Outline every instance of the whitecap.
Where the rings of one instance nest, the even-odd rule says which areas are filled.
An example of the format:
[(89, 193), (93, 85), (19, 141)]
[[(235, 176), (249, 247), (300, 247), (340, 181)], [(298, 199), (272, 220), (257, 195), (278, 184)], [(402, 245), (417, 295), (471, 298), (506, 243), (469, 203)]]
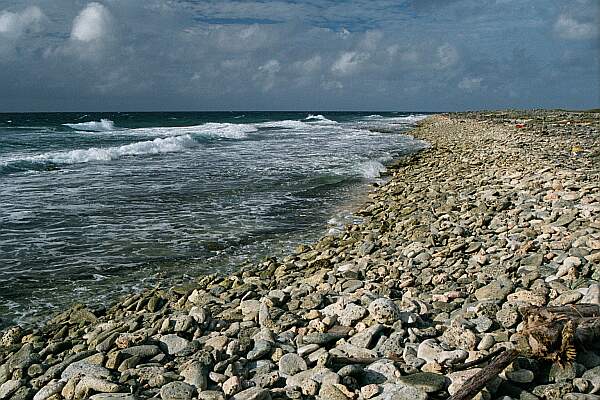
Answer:
[(67, 123), (62, 126), (67, 126), (73, 129), (83, 131), (101, 132), (106, 131), (114, 131), (115, 129), (114, 122), (108, 119), (102, 119), (99, 121), (94, 121), (78, 123)]
[(430, 115), (420, 114), (412, 114), (408, 116), (384, 118), (383, 120), (386, 122), (390, 122), (408, 124), (413, 124), (418, 122), (428, 117)]
[(316, 115), (312, 114), (309, 114), (305, 119), (305, 121), (310, 122), (316, 122), (320, 124), (325, 124), (329, 125), (338, 124), (338, 122), (328, 119), (327, 118), (320, 114)]
[(369, 160), (369, 161), (361, 163), (357, 167), (358, 172), (365, 178), (370, 179), (377, 178), (383, 173), (387, 171), (386, 167), (378, 161), (373, 160)]
[(211, 138), (240, 139), (248, 138), (248, 134), (257, 132), (258, 128), (251, 124), (212, 123), (206, 123), (206, 124), (190, 126), (168, 127), (137, 128), (128, 130), (126, 134), (166, 137), (170, 136), (195, 135)]
[(58, 152), (48, 153), (28, 158), (27, 160), (35, 163), (46, 162), (61, 164), (70, 164), (83, 163), (95, 161), (107, 161), (119, 159), (124, 156), (143, 155), (179, 152), (196, 145), (196, 141), (189, 135), (164, 138), (159, 138), (149, 141), (137, 142), (116, 147), (79, 149), (66, 152)]
[(270, 121), (262, 123), (256, 124), (257, 127), (264, 128), (272, 128), (293, 129), (304, 129), (312, 127), (305, 122), (297, 120), (282, 120), (280, 121)]

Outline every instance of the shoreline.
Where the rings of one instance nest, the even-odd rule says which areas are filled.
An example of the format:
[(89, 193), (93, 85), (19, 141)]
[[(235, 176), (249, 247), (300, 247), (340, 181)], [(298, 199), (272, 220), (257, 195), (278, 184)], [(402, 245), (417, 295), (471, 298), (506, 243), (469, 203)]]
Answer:
[[(189, 285), (161, 290), (149, 290), (126, 297), (109, 309), (93, 311), (76, 305), (33, 331), (11, 327), (0, 339), (0, 398), (68, 398), (125, 399), (160, 397), (164, 399), (260, 399), (299, 398), (346, 399), (413, 399), (444, 398), (455, 392), (474, 369), (456, 370), (456, 365), (480, 359), (501, 348), (513, 348), (522, 316), (518, 308), (525, 305), (600, 304), (600, 115), (558, 111), (506, 111), (434, 115), (405, 133), (431, 143), (431, 147), (393, 162), (390, 180), (369, 194), (370, 201), (356, 213), (364, 219), (361, 225), (349, 225), (340, 237), (326, 236), (281, 259), (272, 258), (224, 277), (208, 275)], [(481, 398), (512, 396), (517, 392), (548, 399), (592, 390), (582, 382), (600, 380), (600, 353), (592, 352), (560, 372), (534, 360), (509, 367)], [(339, 363), (341, 359), (372, 359), (369, 363)]]

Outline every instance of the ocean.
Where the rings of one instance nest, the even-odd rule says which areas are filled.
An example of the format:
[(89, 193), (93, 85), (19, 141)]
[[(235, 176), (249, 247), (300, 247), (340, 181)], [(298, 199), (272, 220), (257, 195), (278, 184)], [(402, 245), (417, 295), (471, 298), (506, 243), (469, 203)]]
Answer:
[(361, 222), (351, 212), (372, 183), (384, 179), (385, 165), (396, 157), (423, 149), (427, 144), (403, 133), (426, 115), (421, 113), (301, 112), (166, 112), (157, 113), (30, 113), (0, 114), (0, 326), (37, 323), (75, 302), (96, 306), (108, 305), (122, 294), (152, 286), (184, 282), (205, 273), (231, 271), (243, 264), (257, 262), (266, 256), (282, 255), (299, 245), (336, 232), (345, 224)]

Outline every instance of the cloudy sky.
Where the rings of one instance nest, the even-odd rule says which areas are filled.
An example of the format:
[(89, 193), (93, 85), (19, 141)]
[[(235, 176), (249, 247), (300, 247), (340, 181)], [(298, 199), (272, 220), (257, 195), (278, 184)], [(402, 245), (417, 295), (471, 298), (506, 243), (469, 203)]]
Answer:
[(600, 107), (600, 0), (363, 0), (351, 1), (319, 0), (239, 1), (164, 0), (1, 0), (0, 5), (0, 111), (57, 110), (339, 110), (446, 110), (539, 107), (585, 108)]

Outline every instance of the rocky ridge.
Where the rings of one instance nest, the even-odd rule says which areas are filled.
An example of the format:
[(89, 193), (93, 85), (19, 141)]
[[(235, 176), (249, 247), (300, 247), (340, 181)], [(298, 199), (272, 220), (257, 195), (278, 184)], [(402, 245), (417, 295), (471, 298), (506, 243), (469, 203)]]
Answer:
[[(200, 277), (194, 285), (134, 293), (106, 310), (91, 310), (79, 305), (66, 310), (41, 327), (31, 330), (16, 326), (4, 331), (0, 339), (0, 399), (224, 399), (247, 400), (272, 399), (445, 399), (486, 363), (465, 369), (465, 363), (483, 358), (501, 348), (513, 348), (522, 317), (520, 307), (530, 305), (600, 304), (600, 114), (553, 111), (510, 111), (440, 115), (429, 118), (411, 133), (433, 144), (428, 150), (397, 162), (390, 181), (370, 194), (371, 201), (359, 212), (364, 223), (350, 226), (339, 236), (329, 236), (282, 259), (270, 259), (231, 275)], [(521, 356), (477, 396), (482, 399), (600, 399), (600, 351), (579, 352), (574, 363), (564, 368)]]

